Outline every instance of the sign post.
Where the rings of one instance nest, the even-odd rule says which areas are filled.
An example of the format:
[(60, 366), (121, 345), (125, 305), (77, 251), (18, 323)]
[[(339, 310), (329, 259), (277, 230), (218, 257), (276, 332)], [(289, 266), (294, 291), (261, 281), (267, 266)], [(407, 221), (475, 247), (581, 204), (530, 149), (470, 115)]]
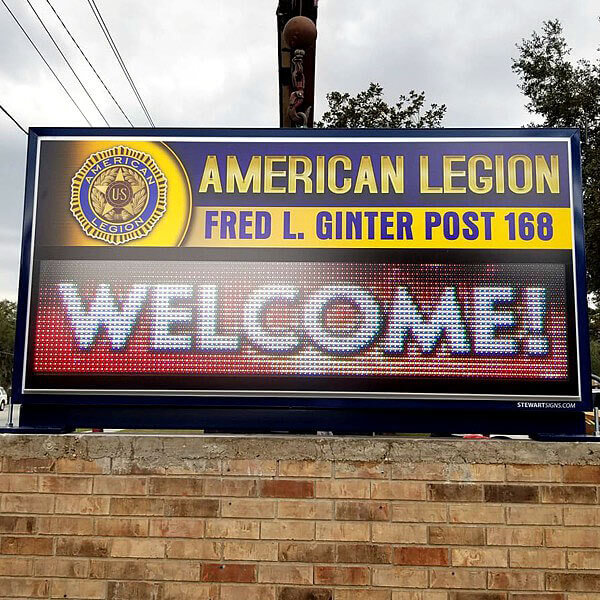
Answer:
[(13, 397), (21, 407), (21, 424), (31, 427), (184, 427), (254, 431), (482, 431), (512, 433), (582, 433), (591, 401), (578, 133), (574, 130), (170, 130), (36, 129), (30, 135)]

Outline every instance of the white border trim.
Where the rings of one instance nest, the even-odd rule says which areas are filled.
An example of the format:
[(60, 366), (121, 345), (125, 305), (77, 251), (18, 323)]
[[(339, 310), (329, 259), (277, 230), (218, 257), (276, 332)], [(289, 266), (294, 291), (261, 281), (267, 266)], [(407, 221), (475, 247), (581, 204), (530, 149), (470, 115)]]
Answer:
[(175, 141), (185, 142), (240, 143), (262, 142), (301, 143), (365, 143), (484, 142), (526, 142), (530, 143), (563, 142), (567, 144), (569, 187), (569, 201), (571, 213), (572, 241), (572, 271), (574, 286), (575, 323), (577, 366), (580, 361), (578, 311), (575, 233), (575, 213), (573, 203), (573, 180), (571, 150), (571, 137), (468, 137), (396, 137), (388, 136), (366, 137), (361, 136), (343, 137), (288, 137), (284, 135), (275, 137), (259, 136), (151, 136), (135, 135), (131, 136), (38, 136), (37, 142), (30, 256), (30, 264), (22, 379), (22, 394), (69, 394), (110, 395), (119, 394), (129, 396), (149, 395), (160, 396), (182, 396), (289, 397), (315, 398), (324, 397), (340, 397), (370, 399), (382, 398), (397, 399), (432, 400), (443, 398), (462, 400), (553, 402), (582, 402), (582, 386), (580, 369), (577, 370), (579, 396), (557, 396), (507, 395), (479, 394), (367, 392), (322, 391), (318, 392), (262, 390), (177, 390), (57, 389), (25, 388), (27, 364), (34, 256), (38, 193), (40, 152), (42, 141), (107, 141), (111, 142), (146, 141), (166, 142)]

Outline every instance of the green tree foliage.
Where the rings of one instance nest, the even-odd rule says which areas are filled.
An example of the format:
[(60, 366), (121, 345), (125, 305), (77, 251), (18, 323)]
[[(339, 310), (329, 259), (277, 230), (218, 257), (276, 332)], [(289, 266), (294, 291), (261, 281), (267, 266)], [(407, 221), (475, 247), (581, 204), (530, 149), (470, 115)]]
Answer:
[(383, 87), (377, 83), (371, 83), (368, 89), (360, 92), (355, 96), (335, 91), (327, 94), (328, 109), (323, 115), (322, 120), (314, 125), (319, 128), (440, 128), (446, 109), (445, 105), (432, 104), (428, 107), (425, 106), (425, 92), (418, 93), (412, 90), (406, 95), (401, 95), (395, 105), (389, 105), (383, 98)]
[(16, 316), (16, 304), (8, 300), (2, 300), (0, 303), (0, 386), (4, 387), (7, 391), (10, 389), (12, 377)]
[(574, 62), (570, 57), (571, 50), (566, 42), (560, 21), (555, 20), (544, 22), (541, 33), (534, 32), (531, 37), (518, 44), (519, 56), (513, 60), (512, 70), (520, 77), (519, 87), (529, 100), (526, 106), (529, 112), (542, 118), (541, 125), (549, 127), (580, 127), (582, 139), (583, 182), (585, 217), (588, 290), (598, 296), (600, 292), (600, 61), (581, 60)]

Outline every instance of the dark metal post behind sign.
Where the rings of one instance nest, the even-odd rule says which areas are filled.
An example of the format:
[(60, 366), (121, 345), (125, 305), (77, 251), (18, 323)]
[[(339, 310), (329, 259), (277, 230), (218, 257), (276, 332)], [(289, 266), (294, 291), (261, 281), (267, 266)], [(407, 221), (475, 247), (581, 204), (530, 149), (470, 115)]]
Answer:
[(277, 12), (279, 78), (280, 127), (313, 127), (314, 117), (314, 83), (316, 40), (317, 34), (316, 25), (318, 0), (279, 0)]

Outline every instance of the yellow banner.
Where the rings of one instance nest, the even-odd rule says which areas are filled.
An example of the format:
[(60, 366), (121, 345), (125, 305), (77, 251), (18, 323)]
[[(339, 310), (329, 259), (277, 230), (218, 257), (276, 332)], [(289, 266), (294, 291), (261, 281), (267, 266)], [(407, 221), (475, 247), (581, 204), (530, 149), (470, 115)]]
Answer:
[(236, 207), (194, 207), (189, 230), (182, 245), (191, 247), (278, 247), (333, 248), (410, 248), (471, 249), (572, 249), (572, 222), (569, 208), (451, 207), (371, 207), (367, 208), (307, 207), (258, 207), (251, 209)]

